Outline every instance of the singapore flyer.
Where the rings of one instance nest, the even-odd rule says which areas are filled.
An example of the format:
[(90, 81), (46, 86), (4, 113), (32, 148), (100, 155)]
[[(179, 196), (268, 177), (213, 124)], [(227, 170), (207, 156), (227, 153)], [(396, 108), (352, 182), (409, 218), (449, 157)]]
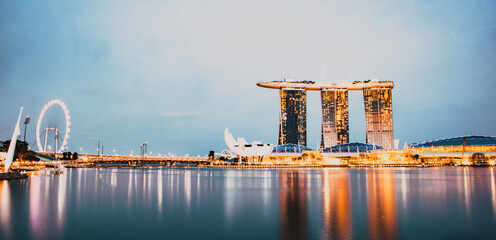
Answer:
[(41, 152), (55, 151), (59, 153), (64, 151), (69, 137), (70, 129), (70, 117), (68, 109), (64, 102), (58, 99), (53, 99), (45, 104), (39, 115), (36, 127), (36, 141), (38, 149)]

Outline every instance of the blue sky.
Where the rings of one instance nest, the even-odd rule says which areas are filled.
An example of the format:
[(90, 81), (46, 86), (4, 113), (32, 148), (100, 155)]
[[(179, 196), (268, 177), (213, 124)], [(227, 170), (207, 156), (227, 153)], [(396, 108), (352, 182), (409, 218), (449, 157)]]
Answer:
[[(187, 1), (88, 1), (0, 1), (0, 139), (8, 139), (12, 133), (5, 129), (14, 124), (20, 106), (24, 106), (26, 114), (34, 118), (28, 129), (27, 140), (34, 144), (35, 122), (44, 104), (54, 98), (63, 100), (69, 108), (72, 124), (68, 147), (72, 151), (96, 152), (98, 139), (109, 153), (114, 149), (120, 154), (138, 153), (140, 143), (148, 141), (148, 150), (157, 153), (204, 155), (210, 150), (220, 151), (224, 148), (223, 129), (228, 126), (235, 137), (276, 143), (279, 108), (278, 91), (256, 87), (256, 82), (280, 80), (288, 76), (295, 79), (334, 82), (350, 82), (375, 77), (396, 82), (393, 94), (394, 135), (403, 143), (466, 135), (496, 135), (496, 1), (357, 1)], [(361, 92), (350, 92), (350, 141), (365, 142), (365, 125)], [(315, 148), (319, 140), (321, 114), (319, 92), (308, 92), (308, 144)]]

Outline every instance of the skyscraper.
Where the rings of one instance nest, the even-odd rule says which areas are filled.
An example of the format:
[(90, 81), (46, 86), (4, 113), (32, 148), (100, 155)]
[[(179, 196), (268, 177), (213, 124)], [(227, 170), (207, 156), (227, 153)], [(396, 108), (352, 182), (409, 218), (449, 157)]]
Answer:
[(385, 87), (387, 88), (364, 88), (363, 91), (365, 112), (366, 124), (366, 143), (376, 145), (380, 145), (385, 149), (392, 149), (394, 146), (393, 130), (392, 107), (392, 101), (391, 88)]
[(279, 132), (278, 145), (287, 144), (293, 144), (306, 145), (306, 89), (290, 88), (281, 88), (280, 93), (281, 107), (279, 125)]
[(345, 89), (331, 89), (333, 90), (322, 89), (321, 92), (322, 116), (321, 139), (321, 148), (325, 148), (340, 144), (344, 144), (349, 142), (349, 133), (348, 110), (348, 91)]
[(322, 115), (321, 136), (321, 148), (328, 148), (336, 145), (349, 143), (348, 91), (363, 90), (366, 122), (366, 143), (382, 146), (383, 149), (390, 149), (394, 147), (392, 113), (392, 105), (391, 90), (394, 86), (393, 81), (380, 81), (376, 78), (363, 81), (355, 81), (352, 83), (319, 83), (307, 80), (299, 81), (295, 81), (291, 79), (284, 79), (284, 81), (274, 81), (257, 83), (257, 86), (280, 90), (281, 107), (279, 123), (279, 130), (278, 145), (293, 144), (306, 145), (306, 91), (321, 91), (321, 96)]

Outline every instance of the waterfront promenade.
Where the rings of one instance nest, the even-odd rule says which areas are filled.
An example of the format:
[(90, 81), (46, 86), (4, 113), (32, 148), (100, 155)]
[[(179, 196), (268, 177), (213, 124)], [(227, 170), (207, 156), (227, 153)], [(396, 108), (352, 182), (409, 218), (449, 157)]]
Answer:
[[(220, 168), (310, 168), (333, 167), (429, 167), (452, 166), (494, 166), (496, 162), (496, 146), (463, 146), (408, 148), (401, 150), (378, 150), (367, 152), (331, 152), (305, 151), (298, 153), (272, 153), (260, 159), (244, 159), (240, 161), (227, 161), (198, 156), (197, 157), (183, 156), (123, 156), (115, 155), (79, 154), (78, 160), (59, 160), (34, 162), (30, 161), (15, 161), (12, 169), (23, 170), (38, 170), (44, 167), (50, 167), (61, 165), (76, 167), (128, 167), (161, 166), (169, 167), (180, 166), (204, 166)], [(56, 159), (61, 159), (62, 154), (55, 154)], [(48, 155), (54, 153), (42, 153)]]

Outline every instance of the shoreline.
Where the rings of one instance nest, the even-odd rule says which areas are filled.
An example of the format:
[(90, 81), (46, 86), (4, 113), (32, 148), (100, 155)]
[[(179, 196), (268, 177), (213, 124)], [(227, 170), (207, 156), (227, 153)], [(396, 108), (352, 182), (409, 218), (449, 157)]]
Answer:
[(460, 165), (438, 164), (423, 164), (425, 165), (417, 164), (360, 164), (346, 165), (344, 164), (340, 165), (318, 164), (299, 165), (289, 164), (224, 164), (208, 165), (186, 166), (168, 166), (164, 165), (146, 166), (117, 166), (107, 165), (103, 166), (85, 165), (75, 165), (65, 165), (64, 168), (97, 168), (120, 169), (147, 169), (170, 168), (207, 168), (230, 169), (298, 169), (321, 168), (427, 168), (460, 167), (496, 167), (492, 165)]

